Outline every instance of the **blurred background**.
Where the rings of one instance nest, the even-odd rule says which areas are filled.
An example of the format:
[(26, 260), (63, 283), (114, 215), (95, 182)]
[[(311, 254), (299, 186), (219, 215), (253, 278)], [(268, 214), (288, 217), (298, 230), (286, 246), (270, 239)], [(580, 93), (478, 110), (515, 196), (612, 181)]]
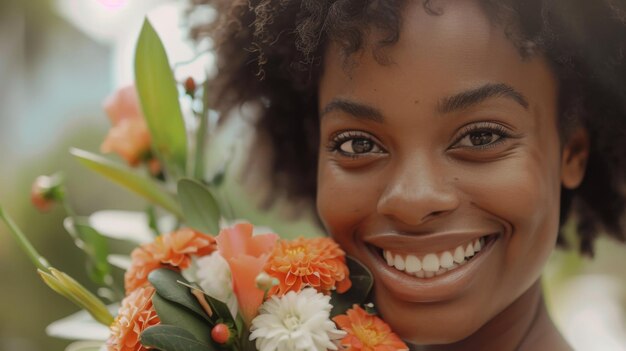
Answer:
[[(117, 88), (133, 81), (133, 49), (143, 18), (148, 14), (162, 38), (171, 62), (182, 62), (192, 60), (197, 55), (186, 39), (181, 17), (186, 5), (185, 1), (163, 0), (0, 0), (0, 202), (19, 224), (42, 254), (53, 264), (82, 282), (90, 281), (85, 273), (83, 253), (75, 247), (61, 224), (65, 215), (60, 207), (42, 215), (29, 204), (30, 187), (36, 176), (63, 170), (71, 203), (80, 215), (87, 215), (101, 209), (145, 210), (145, 202), (79, 165), (67, 152), (72, 145), (96, 153), (110, 125), (102, 109), (102, 100)], [(625, 351), (626, 344), (626, 246), (600, 238), (595, 259), (582, 258), (574, 252), (555, 251), (544, 276), (548, 304), (553, 316), (568, 340), (579, 350)], [(4, 225), (0, 225), (0, 351), (24, 351), (63, 350), (70, 341), (46, 336), (45, 329), (49, 323), (78, 311), (76, 307), (47, 288), (38, 277), (34, 268), (9, 235)], [(270, 213), (259, 213), (234, 182), (229, 187), (241, 215), (259, 224), (268, 225), (280, 233), (319, 232), (308, 214), (296, 221), (275, 221), (281, 209), (275, 209)], [(210, 70), (211, 56), (207, 55), (183, 68), (181, 75), (202, 75), (205, 68)], [(235, 127), (236, 133), (245, 133), (245, 127)]]

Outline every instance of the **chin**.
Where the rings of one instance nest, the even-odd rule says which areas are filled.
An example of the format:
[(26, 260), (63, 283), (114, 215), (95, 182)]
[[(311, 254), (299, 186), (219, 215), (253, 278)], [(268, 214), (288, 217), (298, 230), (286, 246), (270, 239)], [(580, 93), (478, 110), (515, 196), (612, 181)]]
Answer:
[(465, 301), (421, 303), (409, 302), (396, 299), (384, 287), (376, 286), (375, 291), (376, 307), (382, 318), (390, 325), (391, 329), (405, 341), (412, 344), (419, 345), (451, 344), (463, 340), (475, 333), (488, 318), (482, 314), (480, 308), (469, 308)]

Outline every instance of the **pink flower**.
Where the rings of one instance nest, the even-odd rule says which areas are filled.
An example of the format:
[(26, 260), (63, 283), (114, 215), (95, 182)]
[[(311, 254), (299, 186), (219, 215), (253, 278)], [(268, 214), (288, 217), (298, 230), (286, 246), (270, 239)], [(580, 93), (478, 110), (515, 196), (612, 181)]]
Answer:
[(249, 325), (253, 318), (258, 314), (258, 310), (263, 301), (264, 291), (260, 290), (256, 285), (256, 278), (262, 271), (279, 236), (273, 233), (253, 236), (253, 225), (246, 223), (238, 224), (231, 228), (223, 229), (216, 238), (220, 254), (225, 258), (229, 265), (231, 272), (233, 283), (233, 290), (237, 298), (240, 311), (246, 324)]
[(129, 85), (118, 90), (111, 96), (106, 99), (104, 103), (104, 109), (112, 123), (112, 127), (101, 146), (101, 151), (104, 153), (114, 152), (120, 155), (130, 166), (136, 166), (150, 154), (151, 138), (146, 121), (142, 113), (137, 92), (134, 85)]

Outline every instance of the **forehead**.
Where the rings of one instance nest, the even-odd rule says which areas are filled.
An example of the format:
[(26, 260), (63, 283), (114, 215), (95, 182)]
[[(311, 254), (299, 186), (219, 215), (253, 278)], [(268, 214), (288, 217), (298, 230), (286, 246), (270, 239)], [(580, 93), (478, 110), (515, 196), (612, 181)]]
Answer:
[(410, 1), (403, 12), (399, 42), (380, 50), (389, 63), (382, 64), (376, 59), (372, 50), (378, 34), (373, 30), (366, 39), (366, 47), (346, 60), (338, 46), (332, 42), (327, 49), (320, 85), (320, 105), (338, 96), (345, 97), (356, 95), (375, 104), (377, 100), (383, 100), (382, 92), (414, 102), (427, 103), (430, 98), (445, 96), (488, 83), (505, 83), (521, 91), (532, 100), (546, 98), (545, 94), (556, 97), (556, 81), (545, 59), (540, 54), (524, 59), (518, 49), (507, 37), (504, 27), (494, 24), (477, 1), (437, 1), (435, 7), (441, 10), (441, 15), (433, 15), (426, 12), (419, 1)]

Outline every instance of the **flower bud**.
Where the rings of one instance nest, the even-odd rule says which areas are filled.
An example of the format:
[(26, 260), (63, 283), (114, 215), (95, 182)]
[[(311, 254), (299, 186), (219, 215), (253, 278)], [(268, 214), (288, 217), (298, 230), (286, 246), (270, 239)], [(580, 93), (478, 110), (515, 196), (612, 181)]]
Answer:
[(53, 290), (71, 301), (91, 314), (94, 319), (107, 327), (113, 322), (113, 318), (107, 308), (102, 301), (90, 292), (83, 286), (67, 274), (50, 267), (48, 272), (39, 269), (38, 272), (44, 282)]
[(223, 323), (219, 323), (212, 328), (211, 333), (211, 338), (217, 343), (221, 345), (226, 344), (229, 340), (231, 336), (231, 334), (230, 330), (227, 325)]
[(261, 272), (258, 276), (257, 274), (256, 280), (255, 280), (257, 288), (263, 291), (267, 291), (269, 290), (274, 286), (279, 284), (279, 281), (277, 279), (270, 276), (265, 272)]
[(50, 176), (40, 176), (36, 178), (31, 187), (31, 202), (40, 211), (44, 212), (50, 209), (54, 202), (62, 200), (64, 192), (63, 189), (63, 180), (61, 176), (57, 174)]

